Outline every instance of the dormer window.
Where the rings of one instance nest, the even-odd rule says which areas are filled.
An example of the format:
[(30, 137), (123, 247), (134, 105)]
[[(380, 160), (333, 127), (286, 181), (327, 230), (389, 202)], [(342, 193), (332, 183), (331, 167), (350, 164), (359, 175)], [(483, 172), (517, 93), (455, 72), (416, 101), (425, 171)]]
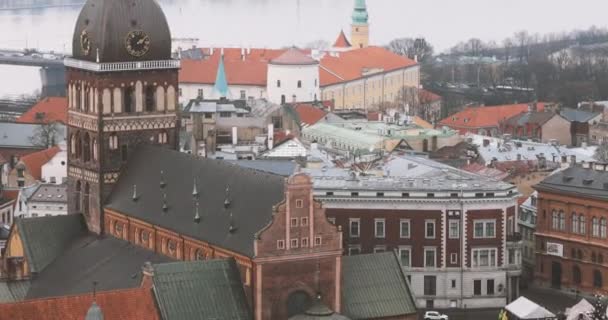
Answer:
[(277, 80), (277, 87), (280, 88), (281, 86), (281, 81), (279, 80)]
[(301, 88), (302, 86), (302, 82), (303, 81), (299, 80), (297, 82), (297, 88)]

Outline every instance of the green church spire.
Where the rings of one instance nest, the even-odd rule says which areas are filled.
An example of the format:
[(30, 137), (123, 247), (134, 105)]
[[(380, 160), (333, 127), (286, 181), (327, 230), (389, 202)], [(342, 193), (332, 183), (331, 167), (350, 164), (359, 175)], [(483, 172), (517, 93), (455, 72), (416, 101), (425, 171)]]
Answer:
[(365, 0), (355, 0), (353, 13), (352, 14), (352, 23), (361, 25), (362, 24), (367, 24), (368, 22), (368, 15)]
[(224, 58), (223, 54), (220, 58), (218, 67), (216, 77), (214, 88), (214, 92), (221, 98), (228, 98), (229, 91), (228, 89), (228, 85), (225, 72), (224, 62)]

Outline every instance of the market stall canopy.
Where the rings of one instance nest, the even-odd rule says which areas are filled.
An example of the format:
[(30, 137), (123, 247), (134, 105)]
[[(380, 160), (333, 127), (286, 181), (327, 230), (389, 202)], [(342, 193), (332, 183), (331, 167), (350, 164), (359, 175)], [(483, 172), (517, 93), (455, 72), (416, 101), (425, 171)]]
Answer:
[[(585, 315), (593, 313), (595, 309), (592, 304), (585, 299), (583, 298), (577, 304), (573, 306), (566, 312), (567, 316), (567, 320), (576, 320), (580, 319), (579, 316), (581, 314)], [(584, 320), (585, 319), (591, 319), (591, 316), (585, 316)]]
[(555, 315), (549, 311), (535, 303), (524, 297), (520, 297), (505, 307), (505, 309), (520, 319), (540, 319), (555, 318)]

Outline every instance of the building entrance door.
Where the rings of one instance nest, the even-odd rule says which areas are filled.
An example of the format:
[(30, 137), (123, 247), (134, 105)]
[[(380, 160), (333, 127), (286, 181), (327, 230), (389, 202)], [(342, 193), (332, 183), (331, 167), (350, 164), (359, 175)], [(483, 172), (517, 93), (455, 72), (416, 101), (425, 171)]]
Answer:
[(551, 283), (552, 287), (556, 289), (560, 289), (561, 287), (562, 268), (560, 263), (558, 262), (552, 262), (551, 277)]

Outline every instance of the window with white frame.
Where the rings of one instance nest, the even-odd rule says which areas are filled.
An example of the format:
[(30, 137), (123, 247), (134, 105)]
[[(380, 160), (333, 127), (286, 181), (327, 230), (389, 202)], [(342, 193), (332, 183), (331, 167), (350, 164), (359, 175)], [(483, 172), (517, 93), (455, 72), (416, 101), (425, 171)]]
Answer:
[(358, 218), (353, 218), (349, 219), (349, 236), (352, 238), (358, 238), (360, 235), (360, 219)]
[(300, 225), (303, 226), (308, 226), (308, 217), (302, 217), (300, 221)]
[(410, 238), (410, 229), (411, 231), (410, 224), (410, 220), (408, 219), (400, 219), (400, 238)]
[(348, 255), (356, 255), (361, 253), (361, 246), (359, 245), (349, 245), (348, 250)]
[(411, 267), (411, 247), (407, 246), (400, 246), (399, 249), (399, 256), (401, 264), (404, 267)]
[(374, 220), (375, 226), (375, 237), (378, 238), (384, 238), (385, 236), (385, 219), (376, 219)]
[(427, 267), (436, 267), (436, 248), (432, 247), (432, 248), (428, 247), (424, 248), (424, 266)]
[(474, 223), (474, 238), (494, 238), (496, 232), (495, 227), (496, 229), (496, 224), (495, 220), (475, 220)]
[(472, 267), (476, 268), (477, 267), (495, 267), (497, 264), (497, 248), (474, 248), (471, 253), (472, 257)]
[(291, 227), (297, 227), (298, 225), (298, 218), (291, 218)]
[(308, 247), (308, 239), (307, 237), (303, 237), (301, 240), (301, 247)]
[(449, 235), (448, 235), (450, 239), (458, 239), (460, 235), (460, 221), (456, 219), (450, 219), (449, 222)]
[(283, 240), (277, 240), (277, 249), (285, 249), (285, 241)]
[(290, 244), (291, 248), (298, 248), (299, 240), (300, 239), (295, 238), (297, 239), (291, 239), (291, 240)]
[(297, 199), (296, 202), (296, 208), (303, 208), (303, 200), (301, 199)]
[(458, 254), (456, 253), (451, 253), (450, 256), (450, 263), (453, 264), (457, 264), (458, 262)]
[(425, 220), (425, 238), (430, 239), (436, 238), (435, 237), (435, 220)]

